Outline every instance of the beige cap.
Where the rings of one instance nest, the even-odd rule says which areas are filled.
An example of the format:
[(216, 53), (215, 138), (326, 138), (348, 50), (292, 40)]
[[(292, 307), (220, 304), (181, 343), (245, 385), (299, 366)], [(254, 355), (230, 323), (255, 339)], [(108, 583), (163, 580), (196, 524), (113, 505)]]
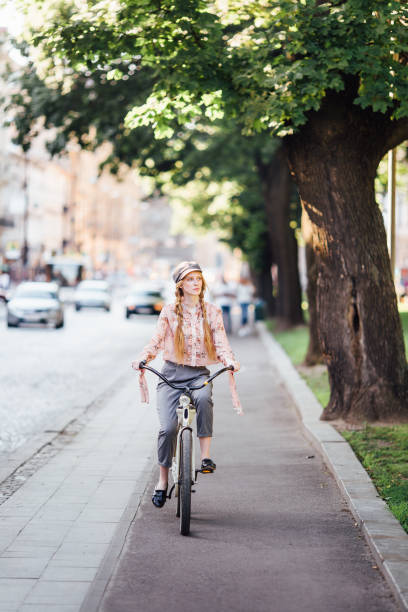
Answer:
[(185, 261), (177, 265), (172, 274), (174, 281), (176, 284), (182, 280), (185, 276), (191, 272), (195, 271), (202, 272), (201, 268), (197, 262)]

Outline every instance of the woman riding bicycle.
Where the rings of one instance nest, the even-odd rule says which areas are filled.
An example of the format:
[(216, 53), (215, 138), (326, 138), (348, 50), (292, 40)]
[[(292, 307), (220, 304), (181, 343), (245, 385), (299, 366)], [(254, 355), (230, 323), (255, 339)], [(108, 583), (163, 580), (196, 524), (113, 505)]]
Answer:
[[(181, 384), (198, 385), (210, 376), (206, 365), (220, 362), (227, 366), (233, 366), (235, 373), (241, 366), (235, 358), (228, 341), (224, 328), (221, 310), (218, 306), (204, 301), (204, 295), (206, 286), (200, 266), (195, 262), (181, 262), (173, 272), (173, 279), (176, 284), (175, 303), (164, 306), (159, 317), (156, 330), (150, 342), (146, 345), (138, 359), (131, 364), (135, 370), (140, 370), (142, 379), (144, 371), (139, 368), (140, 363), (152, 361), (163, 349), (165, 362), (162, 372), (170, 382)], [(163, 507), (167, 498), (168, 474), (171, 466), (177, 430), (177, 409), (180, 392), (160, 381), (157, 388), (157, 403), (160, 425), (158, 437), (158, 461), (160, 472), (159, 479), (152, 497), (153, 504), (159, 508)], [(212, 473), (216, 468), (216, 464), (211, 460), (209, 451), (212, 434), (213, 416), (212, 383), (191, 393), (197, 410), (197, 434), (199, 438), (202, 463), (200, 468)], [(236, 409), (240, 411), (239, 401), (232, 385), (233, 398)]]

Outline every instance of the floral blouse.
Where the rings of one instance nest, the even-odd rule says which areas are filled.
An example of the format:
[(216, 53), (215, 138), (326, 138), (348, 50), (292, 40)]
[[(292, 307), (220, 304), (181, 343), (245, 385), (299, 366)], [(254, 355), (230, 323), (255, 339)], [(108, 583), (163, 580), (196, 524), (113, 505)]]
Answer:
[[(221, 362), (226, 366), (234, 363), (236, 359), (231, 349), (224, 327), (221, 309), (216, 305), (206, 302), (207, 320), (209, 324), (218, 360), (211, 360), (207, 353), (204, 340), (203, 317), (200, 304), (190, 308), (183, 304), (183, 331), (185, 339), (184, 365), (193, 366), (203, 366), (213, 363)], [(160, 314), (156, 330), (151, 340), (143, 349), (140, 360), (150, 361), (156, 357), (158, 353), (164, 350), (164, 359), (173, 362), (177, 362), (175, 351), (174, 340), (178, 322), (174, 304), (164, 306)]]

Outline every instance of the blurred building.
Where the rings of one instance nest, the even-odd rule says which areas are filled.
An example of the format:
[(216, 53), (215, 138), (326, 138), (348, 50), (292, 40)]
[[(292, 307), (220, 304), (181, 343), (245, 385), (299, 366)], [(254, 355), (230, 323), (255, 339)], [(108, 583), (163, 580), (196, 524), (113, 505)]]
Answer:
[[(140, 178), (134, 170), (123, 171), (119, 181), (107, 171), (100, 173), (100, 164), (106, 157), (109, 151), (109, 144), (102, 147), (95, 153), (82, 151), (74, 144), (70, 145), (65, 155), (51, 159), (45, 144), (53, 135), (45, 130), (40, 133), (27, 153), (12, 142), (13, 128), (0, 125), (0, 263), (7, 266), (16, 280), (26, 276), (33, 276), (43, 269), (48, 260), (54, 256), (85, 257), (89, 274), (99, 273), (108, 274), (119, 270), (130, 271), (138, 260), (143, 246), (139, 236), (149, 237), (149, 223), (142, 231), (139, 219), (143, 198)], [(18, 68), (8, 54), (7, 42), (0, 46), (0, 74), (5, 75), (7, 64), (14, 69)], [(159, 223), (162, 232), (169, 232), (170, 225), (168, 204), (161, 202), (161, 211), (167, 211)], [(10, 92), (11, 85), (3, 75), (2, 89), (6, 94)], [(5, 30), (0, 30), (0, 37), (6, 38)], [(158, 243), (152, 236), (153, 247)], [(144, 202), (143, 207), (150, 206)]]
[(105, 274), (128, 269), (136, 258), (139, 250), (136, 238), (140, 234), (139, 217), (140, 202), (142, 198), (140, 182), (135, 172), (129, 171), (120, 182), (107, 172), (98, 177), (99, 163), (104, 159), (106, 152), (102, 150), (95, 154), (80, 151), (73, 147), (64, 157), (51, 159), (45, 147), (46, 133), (40, 134), (27, 154), (11, 143), (12, 129), (0, 128), (0, 252), (4, 260), (18, 276), (18, 262), (31, 275), (42, 268), (52, 255), (88, 256), (93, 273), (99, 271)]

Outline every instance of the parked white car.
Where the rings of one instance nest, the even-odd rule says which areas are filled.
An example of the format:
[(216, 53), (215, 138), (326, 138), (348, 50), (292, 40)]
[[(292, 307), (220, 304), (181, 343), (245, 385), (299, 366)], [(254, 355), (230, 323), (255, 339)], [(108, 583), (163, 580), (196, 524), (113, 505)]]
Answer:
[(78, 311), (84, 308), (101, 308), (109, 311), (111, 307), (111, 297), (109, 285), (106, 281), (98, 280), (84, 280), (79, 283), (75, 292), (74, 299), (75, 309)]
[(51, 324), (56, 328), (61, 328), (64, 324), (64, 313), (63, 304), (59, 296), (59, 286), (53, 282), (23, 282), (18, 287), (7, 304), (7, 327), (16, 327), (23, 323), (36, 323)]

